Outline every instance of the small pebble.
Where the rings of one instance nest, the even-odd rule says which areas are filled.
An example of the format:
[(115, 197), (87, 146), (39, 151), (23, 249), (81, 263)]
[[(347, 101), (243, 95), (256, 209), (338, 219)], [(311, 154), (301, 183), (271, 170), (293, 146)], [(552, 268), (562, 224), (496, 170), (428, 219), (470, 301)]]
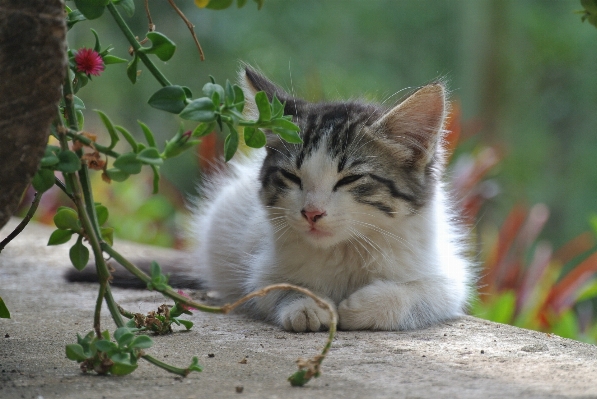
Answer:
[(7, 332), (4, 337), (5, 338), (9, 338), (10, 336)]
[(247, 364), (247, 359), (246, 357), (244, 358), (240, 361), (238, 362), (241, 364)]
[(236, 386), (235, 388), (237, 393), (242, 393), (244, 389), (244, 387), (242, 386)]
[(480, 353), (483, 354), (486, 352), (483, 350), (481, 350)]
[(211, 353), (209, 353), (208, 356), (210, 358), (214, 358), (215, 356), (215, 354)]

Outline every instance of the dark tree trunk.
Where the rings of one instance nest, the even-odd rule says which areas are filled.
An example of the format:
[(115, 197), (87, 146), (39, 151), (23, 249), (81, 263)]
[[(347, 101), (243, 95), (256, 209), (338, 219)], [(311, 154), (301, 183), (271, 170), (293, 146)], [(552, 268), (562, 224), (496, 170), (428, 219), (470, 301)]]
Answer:
[(0, 0), (0, 229), (6, 223), (17, 207), (21, 196), (37, 169), (48, 139), (50, 125), (56, 114), (56, 109), (61, 93), (61, 86), (66, 69), (65, 40), (66, 32), (64, 6), (62, 0)]

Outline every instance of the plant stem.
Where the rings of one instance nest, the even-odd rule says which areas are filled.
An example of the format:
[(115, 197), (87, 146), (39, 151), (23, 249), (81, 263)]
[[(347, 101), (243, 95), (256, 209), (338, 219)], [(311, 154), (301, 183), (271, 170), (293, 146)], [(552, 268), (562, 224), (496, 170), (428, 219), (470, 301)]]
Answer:
[(81, 169), (78, 174), (81, 185), (87, 213), (90, 218), (91, 225), (94, 230), (96, 236), (101, 240), (101, 234), (94, 201), (89, 178), (89, 171), (87, 165), (83, 165)]
[(330, 349), (336, 332), (337, 324), (335, 320), (331, 324), (329, 329), (328, 340), (322, 351), (320, 355), (316, 357), (317, 366), (315, 366), (316, 372), (313, 377), (319, 377), (320, 373), (320, 368), (322, 363)]
[[(107, 284), (100, 280), (100, 285), (98, 295), (96, 301), (96, 305), (94, 311), (94, 329), (99, 340), (102, 336), (101, 331), (101, 305), (103, 304), (103, 300), (106, 292)], [(96, 266), (97, 268), (97, 261)]]
[(239, 120), (238, 124), (239, 126), (248, 127), (258, 126), (259, 124), (255, 121), (249, 121)]
[(119, 309), (120, 307), (113, 298), (109, 284), (106, 288), (104, 297), (113, 319), (117, 327), (121, 327), (125, 326), (125, 323), (121, 316)]
[[(108, 282), (110, 274), (104, 259), (101, 247), (101, 235), (99, 231), (96, 214), (87, 173), (87, 168), (85, 164), (79, 172), (79, 180), (74, 179), (74, 186), (79, 199), (77, 206), (79, 210), (79, 217), (93, 251), (100, 284), (96, 304), (94, 315), (94, 327), (99, 338), (101, 338), (100, 318), (101, 316), (101, 306), (105, 297), (108, 296), (111, 300), (108, 304), (109, 309), (113, 319), (117, 324), (120, 314), (115, 306), (114, 300), (109, 292)], [(80, 200), (82, 193), (84, 202)]]
[[(104, 261), (98, 239), (93, 228), (90, 220), (87, 214), (84, 202), (82, 198), (82, 191), (79, 180), (75, 177), (74, 173), (64, 173), (65, 177), (69, 185), (73, 190), (73, 196), (78, 213), (84, 232), (90, 243), (94, 254), (98, 276), (100, 281), (100, 286), (94, 314), (94, 329), (99, 339), (101, 339), (100, 317), (101, 311), (101, 306), (106, 290), (107, 281), (109, 277), (108, 269), (99, 267)], [(66, 137), (63, 133), (59, 135), (62, 148), (68, 148), (66, 141)]]
[(59, 187), (74, 203), (75, 201), (74, 196), (68, 190), (65, 184), (60, 180), (56, 177), (55, 178), (55, 185)]
[[(145, 283), (150, 283), (152, 278), (126, 259), (109, 245), (102, 241), (101, 246), (104, 251), (131, 273)], [(156, 288), (155, 290), (177, 301), (193, 307), (201, 311), (212, 313), (226, 313), (223, 307), (214, 307), (205, 305), (188, 299), (170, 288), (161, 290)]]
[(135, 317), (135, 316), (132, 312), (128, 311), (120, 306), (118, 306), (118, 309), (121, 315), (129, 319), (131, 319)]
[(185, 377), (191, 372), (187, 369), (183, 369), (175, 367), (160, 361), (149, 355), (143, 355), (142, 358), (151, 363), (163, 369), (172, 373)]
[(39, 205), (42, 195), (42, 193), (35, 192), (34, 199), (25, 217), (19, 224), (5, 239), (0, 242), (0, 254), (7, 244), (11, 242), (14, 238), (20, 234), (27, 225), (33, 216)]
[(66, 133), (68, 137), (74, 140), (79, 141), (85, 145), (95, 149), (101, 153), (111, 156), (114, 158), (118, 158), (121, 154), (118, 153), (105, 146), (98, 144), (86, 137), (80, 134), (78, 134), (76, 130), (71, 130), (69, 129)]
[[(65, 113), (68, 124), (70, 129), (77, 131), (78, 129), (78, 123), (74, 106), (74, 94), (72, 86), (72, 82), (70, 78), (70, 71), (67, 66), (66, 77), (63, 86), (63, 96), (65, 103)], [(58, 118), (59, 127), (62, 124), (62, 119), (59, 113)], [(64, 133), (59, 130), (63, 129), (57, 129), (60, 137), (64, 137)], [(62, 148), (63, 150), (69, 149), (67, 145), (66, 148)], [(61, 142), (61, 147), (62, 147), (62, 140)]]
[(110, 1), (106, 7), (109, 10), (120, 29), (131, 45), (135, 53), (156, 79), (162, 86), (171, 86), (171, 83), (167, 79), (149, 58), (146, 54), (139, 50), (143, 47), (139, 43), (130, 29), (113, 3)]
[[(82, 165), (82, 169), (79, 173), (79, 179), (77, 179), (75, 173), (64, 173), (68, 185), (73, 190), (72, 194), (84, 232), (93, 250), (100, 286), (96, 303), (94, 315), (94, 329), (99, 339), (101, 339), (101, 306), (108, 290), (108, 281), (110, 274), (104, 260), (100, 242), (101, 235), (98, 235), (99, 229), (96, 221), (95, 226), (92, 220), (97, 221), (97, 217), (93, 218), (95, 210), (86, 172), (86, 165)], [(72, 84), (68, 69), (66, 75), (63, 87), (63, 95), (65, 102), (66, 118), (70, 128), (75, 131), (78, 127), (73, 100)], [(63, 125), (58, 130), (59, 134), (59, 139), (62, 150), (68, 150), (68, 146), (66, 130)], [(120, 318), (120, 314), (115, 306), (109, 306), (112, 316), (115, 321)], [(81, 182), (85, 185), (85, 189), (81, 186)], [(62, 125), (62, 118), (58, 121)]]

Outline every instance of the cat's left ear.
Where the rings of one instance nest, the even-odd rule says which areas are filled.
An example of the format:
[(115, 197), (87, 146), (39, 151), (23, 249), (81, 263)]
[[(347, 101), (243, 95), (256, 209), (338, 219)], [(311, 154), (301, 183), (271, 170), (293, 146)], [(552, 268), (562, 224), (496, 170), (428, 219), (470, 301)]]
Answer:
[(285, 114), (297, 115), (296, 104), (294, 108), (290, 105), (298, 103), (292, 96), (287, 93), (281, 88), (248, 66), (245, 66), (240, 72), (239, 80), (245, 96), (245, 111), (247, 116), (251, 119), (257, 119), (259, 115), (254, 99), (256, 92), (265, 91), (270, 103), (275, 95), (282, 103), (286, 103)]
[(378, 127), (387, 138), (407, 148), (411, 153), (409, 157), (418, 165), (428, 165), (436, 156), (441, 139), (447, 112), (446, 97), (446, 89), (442, 82), (427, 85), (419, 89), (399, 104), (390, 110), (377, 121)]

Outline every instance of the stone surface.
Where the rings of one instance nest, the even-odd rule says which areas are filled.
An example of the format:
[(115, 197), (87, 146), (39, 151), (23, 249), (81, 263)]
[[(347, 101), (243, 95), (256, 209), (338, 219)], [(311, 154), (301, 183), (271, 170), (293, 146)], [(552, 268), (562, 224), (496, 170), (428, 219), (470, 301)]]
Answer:
[[(94, 285), (64, 282), (62, 275), (68, 266), (68, 246), (45, 247), (51, 229), (33, 224), (0, 254), (0, 292), (12, 314), (12, 320), (0, 319), (0, 398), (117, 398), (126, 397), (219, 398), (427, 398), (597, 398), (597, 347), (551, 335), (466, 317), (423, 330), (404, 332), (339, 332), (323, 369), (323, 375), (302, 388), (292, 388), (285, 379), (296, 370), (295, 361), (298, 357), (309, 357), (317, 353), (325, 343), (326, 333), (297, 334), (285, 332), (276, 327), (236, 315), (195, 314), (189, 318), (195, 322), (193, 330), (155, 338), (155, 346), (147, 352), (178, 367), (188, 365), (192, 356), (197, 355), (205, 369), (182, 380), (141, 360), (138, 371), (127, 377), (102, 377), (82, 374), (75, 363), (65, 358), (64, 346), (76, 341), (76, 333), (84, 334), (91, 329), (96, 289)], [(146, 312), (163, 303), (162, 297), (154, 292), (114, 289), (114, 295), (121, 304), (132, 311)], [(119, 249), (132, 258), (143, 256), (162, 258), (177, 255), (173, 252), (123, 243)], [(3, 238), (17, 224), (14, 219), (0, 233)], [(105, 309), (104, 328), (114, 329)]]

